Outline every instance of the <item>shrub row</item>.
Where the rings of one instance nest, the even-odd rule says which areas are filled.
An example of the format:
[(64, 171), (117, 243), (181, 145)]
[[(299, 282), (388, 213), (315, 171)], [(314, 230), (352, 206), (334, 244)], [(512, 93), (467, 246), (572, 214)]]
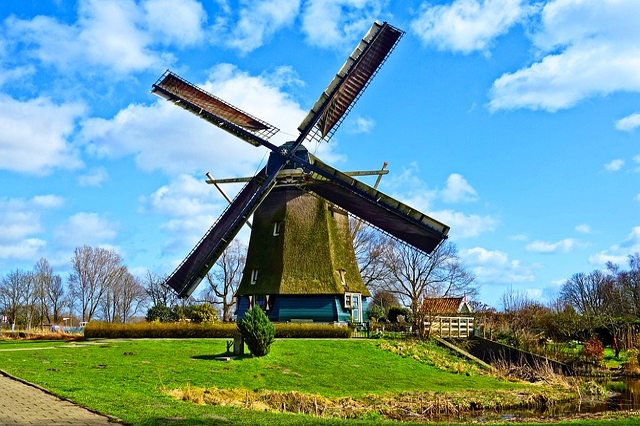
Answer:
[[(92, 321), (86, 325), (84, 332), (85, 338), (232, 338), (237, 331), (236, 323), (202, 323), (198, 324), (183, 322), (168, 323), (150, 322), (127, 324), (120, 324)], [(348, 338), (352, 335), (349, 327), (323, 324), (275, 323), (276, 333), (275, 338)]]
[(348, 326), (336, 326), (329, 324), (308, 324), (286, 323), (276, 323), (276, 338), (347, 338), (351, 337), (352, 331)]
[(84, 332), (85, 338), (227, 338), (232, 337), (236, 331), (236, 325), (232, 323), (196, 323), (179, 322), (171, 323), (149, 322), (129, 324), (118, 324), (112, 323), (91, 321), (86, 326)]

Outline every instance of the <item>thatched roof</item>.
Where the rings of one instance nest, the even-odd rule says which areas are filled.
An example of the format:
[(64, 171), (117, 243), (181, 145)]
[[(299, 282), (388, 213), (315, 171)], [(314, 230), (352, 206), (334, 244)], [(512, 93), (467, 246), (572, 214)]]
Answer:
[[(360, 275), (352, 243), (347, 215), (343, 212), (335, 211), (322, 199), (306, 193), (294, 187), (275, 188), (254, 214), (250, 243), (244, 274), (236, 295), (278, 294), (283, 295), (343, 294), (347, 292), (361, 293), (366, 296), (371, 296)], [(279, 235), (273, 236), (275, 222), (282, 222)], [(258, 270), (258, 277), (255, 284), (251, 283), (252, 270)], [(344, 271), (344, 285), (342, 281), (340, 271)]]

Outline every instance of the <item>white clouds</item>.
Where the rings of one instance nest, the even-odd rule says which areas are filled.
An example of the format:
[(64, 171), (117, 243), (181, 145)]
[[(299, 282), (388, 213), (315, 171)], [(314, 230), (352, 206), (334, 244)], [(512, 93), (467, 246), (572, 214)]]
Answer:
[[(227, 203), (217, 193), (213, 187), (188, 175), (181, 175), (170, 183), (158, 189), (144, 203), (150, 211), (168, 216), (169, 220), (163, 224), (162, 228), (171, 234), (170, 238), (165, 242), (164, 249), (169, 252), (183, 252), (194, 245), (214, 222), (217, 216), (221, 211), (221, 203)], [(211, 202), (217, 200), (218, 204)]]
[(590, 225), (586, 224), (580, 224), (575, 227), (575, 230), (580, 233), (588, 234), (592, 232)]
[(75, 72), (78, 68), (86, 69), (87, 65), (112, 70), (119, 74), (143, 71), (150, 68), (162, 69), (172, 57), (155, 48), (159, 45), (189, 46), (204, 39), (204, 24), (206, 16), (201, 4), (192, 0), (171, 1), (167, 0), (149, 0), (138, 4), (131, 0), (83, 0), (79, 2), (77, 21), (70, 23), (61, 22), (53, 18), (41, 15), (27, 21), (11, 17), (5, 21), (7, 32), (15, 44), (21, 44), (29, 49), (27, 55), (36, 58), (43, 63), (67, 72)]
[(589, 263), (600, 266), (604, 266), (607, 262), (611, 262), (615, 264), (623, 264), (627, 262), (628, 256), (638, 252), (640, 252), (640, 226), (635, 226), (631, 231), (623, 243), (612, 246), (605, 250), (603, 250), (589, 257)]
[(633, 114), (618, 120), (615, 123), (615, 128), (619, 130), (629, 132), (636, 129), (636, 128), (640, 127), (640, 113), (633, 113)]
[(489, 106), (491, 110), (525, 108), (553, 111), (571, 107), (585, 98), (605, 95), (618, 91), (640, 91), (640, 28), (637, 24), (637, 17), (640, 13), (640, 3), (634, 0), (606, 0), (595, 2), (572, 0), (555, 0), (547, 3), (542, 11), (540, 28), (534, 30), (532, 37), (535, 45), (543, 56), (542, 60), (515, 72), (502, 75), (493, 84)]
[(460, 250), (459, 253), (465, 265), (469, 267), (476, 277), (478, 282), (488, 284), (508, 284), (522, 282), (530, 282), (535, 280), (535, 276), (533, 272), (533, 268), (524, 264), (516, 260), (510, 260), (506, 253), (499, 251), (493, 251), (478, 247)]
[(412, 23), (411, 28), (425, 44), (435, 45), (439, 50), (451, 50), (456, 52), (469, 53), (475, 51), (485, 51), (490, 48), (494, 39), (499, 36), (506, 33), (510, 28), (529, 13), (522, 0), (456, 0), (449, 5), (435, 5), (423, 4), (418, 17)]
[(3, 203), (2, 207), (2, 222), (0, 225), (0, 234), (2, 241), (16, 241), (22, 239), (26, 236), (36, 234), (42, 231), (42, 227), (39, 214), (35, 211), (30, 210), (20, 202), (13, 201), (8, 203)]
[[(32, 65), (26, 65), (24, 66), (20, 66), (10, 69), (4, 69), (0, 66), (0, 88), (10, 82), (17, 81), (23, 81), (34, 74), (36, 73), (36, 68)], [(0, 59), (2, 59), (1, 52), (0, 54)]]
[[(289, 134), (297, 135), (298, 131), (296, 129), (306, 114), (295, 100), (286, 92), (286, 88), (303, 84), (290, 67), (279, 67), (271, 71), (266, 71), (258, 76), (253, 76), (230, 64), (219, 64), (212, 69), (207, 81), (201, 87), (251, 114), (273, 124)], [(292, 136), (276, 135), (275, 139), (282, 136), (290, 140)]]
[[(222, 177), (252, 175), (256, 172), (258, 163), (265, 158), (266, 149), (252, 146), (164, 100), (160, 100), (151, 106), (131, 105), (120, 111), (111, 119), (94, 118), (84, 121), (80, 139), (88, 146), (88, 150), (96, 155), (114, 158), (126, 155), (134, 155), (139, 168), (146, 171), (160, 170), (169, 175), (210, 171), (216, 176)], [(304, 114), (298, 105), (279, 87), (273, 86), (274, 81), (267, 75), (257, 77), (251, 76), (229, 65), (222, 65), (213, 69), (209, 81), (201, 85), (204, 89), (254, 115), (294, 133)], [(283, 84), (295, 84), (295, 77), (291, 74), (287, 79), (281, 70), (276, 70), (276, 82)], [(284, 135), (274, 137), (273, 143), (278, 138), (291, 137)]]
[(340, 49), (352, 48), (353, 42), (360, 39), (369, 28), (374, 20), (380, 19), (385, 1), (381, 0), (309, 0), (305, 2), (304, 9), (301, 15), (302, 23), (302, 30), (306, 35), (309, 43), (320, 47)]
[(527, 251), (537, 253), (549, 254), (561, 252), (565, 253), (570, 252), (579, 245), (578, 241), (571, 238), (567, 238), (554, 243), (552, 243), (541, 241), (534, 241), (527, 245), (526, 248)]
[(161, 43), (166, 44), (176, 43), (179, 46), (188, 46), (202, 41), (204, 37), (203, 25), (205, 24), (207, 16), (202, 4), (194, 0), (148, 0), (142, 3), (142, 7), (145, 13), (144, 20), (151, 33), (159, 35)]
[(213, 210), (217, 210), (209, 201), (217, 194), (213, 187), (204, 183), (204, 180), (199, 180), (189, 175), (180, 175), (168, 185), (162, 186), (149, 197), (148, 203), (152, 211), (156, 213), (160, 213), (174, 217), (192, 217), (206, 215), (210, 215)]
[(59, 207), (63, 204), (64, 200), (58, 196), (49, 194), (35, 196), (30, 199), (0, 199), (0, 259), (28, 260), (37, 259), (41, 250), (46, 246), (46, 242), (37, 236), (43, 232), (42, 215), (45, 211)]
[(106, 169), (102, 167), (99, 167), (92, 170), (88, 173), (78, 177), (78, 182), (80, 186), (87, 187), (100, 187), (104, 181), (108, 178), (108, 173)]
[(262, 45), (266, 39), (270, 38), (274, 33), (283, 27), (292, 24), (298, 13), (300, 5), (300, 0), (260, 0), (243, 2), (236, 25), (227, 44), (243, 53), (247, 53), (254, 50)]
[(97, 213), (79, 212), (68, 218), (65, 222), (54, 229), (53, 233), (53, 237), (57, 245), (64, 248), (73, 248), (85, 245), (103, 247), (113, 241), (117, 236), (117, 225), (105, 217)]
[(429, 215), (441, 222), (446, 224), (451, 227), (450, 236), (456, 239), (469, 238), (476, 237), (483, 233), (494, 231), (499, 223), (498, 219), (487, 215), (467, 214), (450, 210), (431, 211)]
[(58, 168), (77, 168), (82, 164), (67, 140), (74, 130), (76, 120), (84, 114), (84, 107), (79, 104), (70, 103), (57, 105), (47, 98), (38, 98), (21, 102), (5, 95), (0, 94), (0, 158), (0, 169), (39, 175), (45, 175)]
[(26, 238), (28, 239), (21, 240), (8, 244), (0, 243), (0, 259), (22, 260), (26, 261), (38, 258), (42, 249), (46, 246), (46, 241), (36, 238)]
[(37, 195), (33, 197), (31, 201), (35, 207), (40, 209), (44, 208), (45, 209), (49, 209), (61, 207), (64, 203), (64, 198), (57, 195), (49, 194), (47, 195)]
[(363, 133), (368, 133), (373, 129), (375, 125), (375, 121), (373, 119), (356, 116), (351, 118), (347, 118), (346, 123), (347, 131), (354, 134)]
[(436, 200), (441, 199), (446, 202), (475, 201), (477, 195), (469, 183), (459, 174), (450, 175), (443, 190), (430, 189), (417, 175), (417, 165), (414, 163), (407, 169), (398, 174), (392, 173), (383, 182), (385, 187), (394, 189), (392, 196), (413, 207), (428, 214), (435, 219), (446, 224), (451, 227), (450, 236), (455, 239), (475, 237), (483, 233), (494, 231), (499, 223), (498, 219), (489, 215), (469, 214), (448, 209), (436, 210), (432, 206)]
[(389, 194), (399, 199), (405, 203), (421, 211), (427, 211), (431, 210), (432, 204), (437, 197), (437, 191), (429, 188), (427, 184), (417, 176), (419, 171), (416, 163), (412, 163), (409, 168), (402, 170), (400, 173), (392, 171), (382, 182), (382, 187), (390, 189)]
[(604, 165), (605, 170), (608, 171), (613, 172), (621, 170), (625, 162), (621, 159), (615, 159)]
[(446, 185), (441, 192), (442, 200), (449, 203), (477, 201), (477, 194), (475, 190), (467, 181), (464, 177), (459, 174), (453, 173), (448, 177)]

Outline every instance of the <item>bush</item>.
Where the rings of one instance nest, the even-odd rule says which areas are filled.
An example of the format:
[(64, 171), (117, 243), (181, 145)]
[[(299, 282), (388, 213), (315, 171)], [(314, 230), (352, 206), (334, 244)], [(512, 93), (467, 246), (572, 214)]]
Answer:
[(252, 355), (257, 356), (264, 356), (268, 354), (275, 337), (275, 328), (266, 315), (259, 306), (255, 306), (247, 311), (245, 315), (242, 319), (238, 320), (237, 325), (240, 332)]
[(194, 305), (189, 305), (183, 306), (175, 305), (173, 308), (174, 321), (181, 321), (190, 320), (193, 318), (193, 314), (195, 307)]
[(215, 322), (219, 321), (217, 310), (214, 307), (207, 303), (203, 303), (194, 307), (191, 318), (194, 323), (204, 323)]
[(600, 364), (604, 358), (604, 345), (599, 339), (595, 337), (591, 337), (584, 343), (584, 347), (582, 349), (582, 354), (586, 360), (595, 364)]
[(368, 314), (369, 318), (373, 319), (377, 321), (381, 319), (386, 318), (386, 314), (385, 310), (382, 306), (376, 305), (371, 305)]
[(638, 374), (640, 371), (640, 350), (634, 348), (627, 351), (626, 361), (623, 365), (623, 370), (627, 373)]
[(398, 320), (398, 316), (402, 316), (407, 323), (412, 323), (413, 320), (411, 312), (408, 308), (397, 306), (389, 308), (388, 314), (388, 318), (390, 322), (395, 323), (399, 322)]
[(149, 309), (145, 317), (148, 322), (158, 321), (161, 322), (172, 322), (176, 320), (174, 313), (171, 308), (163, 305), (155, 305)]

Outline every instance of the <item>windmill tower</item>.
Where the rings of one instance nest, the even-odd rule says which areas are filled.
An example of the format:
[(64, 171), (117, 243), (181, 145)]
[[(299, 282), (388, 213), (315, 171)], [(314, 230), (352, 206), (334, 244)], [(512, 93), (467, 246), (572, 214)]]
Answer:
[(347, 212), (363, 220), (396, 238), (428, 254), (446, 237), (449, 227), (330, 166), (308, 152), (302, 142), (329, 140), (402, 36), (402, 32), (387, 23), (375, 22), (298, 128), (300, 134), (296, 140), (277, 146), (268, 141), (279, 129), (208, 93), (168, 71), (151, 87), (153, 93), (178, 105), (254, 146), (265, 146), (272, 151), (266, 166), (247, 182), (226, 210), (168, 279), (166, 283), (182, 297), (188, 297), (194, 290), (250, 216), (254, 213), (254, 222), (245, 272), (237, 295), (240, 318), (252, 304), (261, 306), (276, 320), (306, 319), (326, 322), (350, 319), (354, 314), (360, 319), (365, 308), (362, 300), (369, 295), (358, 272), (349, 231)]
[[(304, 182), (292, 176), (297, 172), (293, 165), (287, 165), (281, 173), (283, 177), (254, 213), (251, 228), (251, 234), (243, 277), (236, 293), (236, 313), (241, 317), (254, 305), (260, 306), (268, 315), (272, 321), (286, 322), (296, 320), (327, 322), (366, 321), (367, 301), (370, 294), (361, 277), (354, 250), (348, 212), (302, 189)], [(207, 183), (215, 185), (227, 199), (219, 184), (246, 181), (251, 178), (214, 179), (209, 173)], [(381, 170), (348, 172), (350, 176), (376, 175), (381, 176), (388, 173), (385, 162)], [(295, 154), (308, 159), (308, 151), (301, 145)]]

